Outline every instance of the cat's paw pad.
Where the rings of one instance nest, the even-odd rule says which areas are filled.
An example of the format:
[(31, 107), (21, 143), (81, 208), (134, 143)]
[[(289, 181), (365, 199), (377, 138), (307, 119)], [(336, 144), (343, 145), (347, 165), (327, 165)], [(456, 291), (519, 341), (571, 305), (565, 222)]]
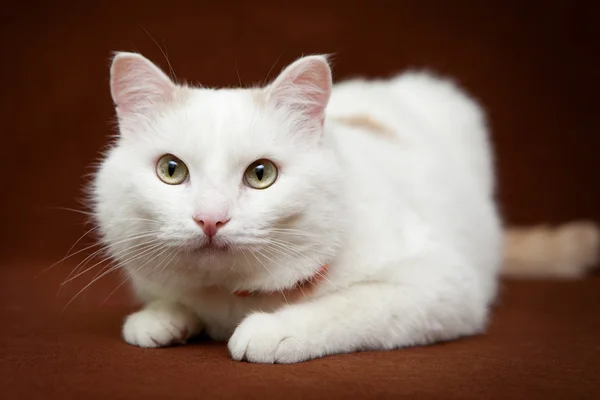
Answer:
[(244, 360), (257, 363), (293, 363), (307, 360), (313, 358), (308, 341), (304, 338), (300, 332), (274, 314), (256, 313), (247, 317), (237, 328), (227, 344), (233, 359), (240, 361)]
[(150, 306), (127, 317), (123, 327), (123, 337), (126, 342), (133, 345), (141, 347), (153, 348), (185, 343), (187, 339), (200, 332), (200, 322), (198, 316), (191, 311), (182, 306), (174, 304), (151, 304)]

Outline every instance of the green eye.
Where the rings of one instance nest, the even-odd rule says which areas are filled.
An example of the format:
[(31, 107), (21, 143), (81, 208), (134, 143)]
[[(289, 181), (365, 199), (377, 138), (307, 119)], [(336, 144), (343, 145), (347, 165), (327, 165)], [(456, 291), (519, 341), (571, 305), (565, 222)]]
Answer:
[(255, 189), (265, 189), (271, 186), (276, 181), (278, 174), (278, 170), (274, 163), (268, 160), (262, 159), (254, 162), (247, 168), (244, 174), (244, 183), (248, 186)]
[(179, 159), (172, 155), (168, 154), (161, 157), (158, 161), (156, 167), (156, 171), (157, 175), (164, 183), (172, 185), (178, 185), (184, 182), (188, 175), (188, 170), (186, 165)]

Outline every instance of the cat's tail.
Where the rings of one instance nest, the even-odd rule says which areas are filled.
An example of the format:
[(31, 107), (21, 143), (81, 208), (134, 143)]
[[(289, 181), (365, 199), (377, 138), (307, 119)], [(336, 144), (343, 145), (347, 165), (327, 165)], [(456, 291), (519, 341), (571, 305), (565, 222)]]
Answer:
[(504, 261), (501, 272), (503, 276), (522, 278), (577, 278), (582, 276), (599, 264), (600, 258), (600, 229), (597, 224), (585, 221), (577, 221), (553, 227), (547, 226), (539, 226), (523, 228), (510, 227), (505, 230), (505, 246)]

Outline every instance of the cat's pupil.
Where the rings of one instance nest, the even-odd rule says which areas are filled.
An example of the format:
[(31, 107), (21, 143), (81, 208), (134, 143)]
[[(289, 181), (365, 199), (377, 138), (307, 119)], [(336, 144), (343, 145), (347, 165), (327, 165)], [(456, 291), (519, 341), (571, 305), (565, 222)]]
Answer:
[(256, 176), (259, 181), (262, 181), (264, 174), (264, 165), (257, 165), (255, 168), (255, 172)]
[(174, 173), (177, 166), (177, 164), (176, 162), (172, 160), (173, 161), (169, 161), (168, 166), (168, 173), (170, 177), (172, 177)]

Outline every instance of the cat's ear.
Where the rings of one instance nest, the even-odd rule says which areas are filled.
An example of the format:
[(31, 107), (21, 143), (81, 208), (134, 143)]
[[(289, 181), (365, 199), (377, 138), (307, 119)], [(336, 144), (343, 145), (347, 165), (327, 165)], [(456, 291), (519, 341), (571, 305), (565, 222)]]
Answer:
[(116, 106), (117, 114), (120, 120), (130, 116), (149, 113), (155, 107), (172, 99), (176, 90), (176, 86), (164, 72), (145, 57), (135, 53), (118, 52), (113, 59), (110, 71), (110, 87), (112, 98)]
[(322, 125), (324, 120), (324, 113), (330, 97), (332, 85), (332, 74), (326, 56), (314, 55), (316, 56), (307, 56), (299, 59), (284, 69), (271, 85), (267, 89), (268, 102), (278, 108), (283, 107), (291, 112), (300, 114), (306, 122)]

